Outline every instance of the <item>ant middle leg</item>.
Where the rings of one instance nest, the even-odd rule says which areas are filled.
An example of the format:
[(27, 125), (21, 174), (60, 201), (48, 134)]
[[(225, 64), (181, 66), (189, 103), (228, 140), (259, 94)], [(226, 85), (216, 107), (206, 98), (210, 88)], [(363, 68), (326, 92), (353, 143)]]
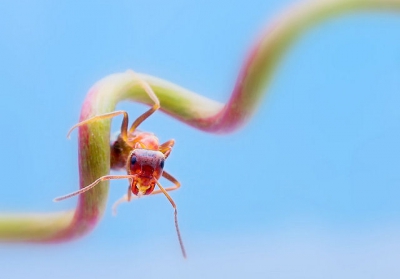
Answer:
[(165, 157), (165, 159), (168, 158), (169, 155), (175, 143), (175, 140), (173, 139), (170, 140), (164, 143), (159, 146), (159, 151), (163, 153)]
[(117, 116), (123, 114), (123, 120), (121, 126), (121, 133), (120, 131), (121, 137), (125, 140), (127, 140), (128, 126), (128, 113), (125, 111), (119, 110), (121, 111), (116, 111), (100, 115), (95, 116), (80, 122), (76, 124), (69, 130), (67, 134), (67, 138), (69, 138), (72, 131), (76, 128), (95, 121), (112, 118)]

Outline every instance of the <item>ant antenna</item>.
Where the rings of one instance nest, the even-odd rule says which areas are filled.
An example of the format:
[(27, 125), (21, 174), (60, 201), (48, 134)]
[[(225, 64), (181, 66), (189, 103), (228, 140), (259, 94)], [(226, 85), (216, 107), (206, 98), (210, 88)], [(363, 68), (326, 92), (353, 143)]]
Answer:
[(167, 198), (170, 202), (172, 206), (174, 209), (174, 214), (175, 226), (179, 242), (181, 248), (182, 254), (185, 259), (187, 259), (187, 257), (185, 249), (181, 236), (178, 224), (177, 214), (177, 210), (175, 202), (173, 200), (167, 192), (160, 184), (157, 180), (156, 182), (158, 186), (162, 192)]

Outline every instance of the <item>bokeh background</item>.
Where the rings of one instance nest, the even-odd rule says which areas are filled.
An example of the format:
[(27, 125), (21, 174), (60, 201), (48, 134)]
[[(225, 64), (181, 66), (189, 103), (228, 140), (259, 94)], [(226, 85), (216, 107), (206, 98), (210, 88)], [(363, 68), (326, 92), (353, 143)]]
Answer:
[[(121, 206), (117, 218), (111, 215), (110, 204), (125, 193), (127, 181), (111, 182), (108, 208), (102, 221), (92, 233), (77, 241), (55, 245), (0, 244), (0, 278), (184, 278), (400, 278), (400, 236), (400, 171), (400, 109), (400, 14), (365, 12), (330, 20), (310, 30), (292, 46), (280, 64), (260, 108), (248, 125), (234, 134), (219, 136), (203, 133), (160, 113), (145, 122), (140, 129), (156, 132), (162, 142), (174, 137), (177, 143), (165, 167), (182, 182), (182, 189), (171, 194), (178, 205), (180, 226), (189, 257), (187, 261), (182, 260), (174, 229), (172, 208), (164, 196), (144, 198)], [(76, 132), (69, 141), (65, 138), (67, 130), (77, 122), (82, 102), (88, 89), (98, 80), (110, 74), (130, 69), (164, 78), (211, 98), (224, 102), (230, 94), (239, 69), (249, 47), (271, 19), (294, 2), (287, 0), (212, 1), (152, 0), (91, 1), (1, 0), (0, 5), (0, 78), (1, 91), (0, 114), (0, 212), (51, 212), (75, 207), (76, 198), (55, 205), (52, 198), (78, 189)], [(143, 105), (124, 103), (117, 108), (129, 110), (132, 119), (146, 109)], [(117, 130), (121, 120), (115, 119), (112, 126)]]

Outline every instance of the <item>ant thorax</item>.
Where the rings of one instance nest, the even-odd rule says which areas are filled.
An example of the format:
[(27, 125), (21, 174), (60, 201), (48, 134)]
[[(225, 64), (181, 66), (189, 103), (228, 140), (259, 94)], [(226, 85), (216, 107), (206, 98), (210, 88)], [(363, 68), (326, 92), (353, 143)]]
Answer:
[(153, 133), (149, 132), (144, 132), (136, 130), (132, 133), (128, 135), (127, 143), (134, 148), (141, 148), (151, 150), (158, 150), (159, 148), (159, 141), (158, 139)]
[(137, 149), (145, 149), (149, 150), (158, 151), (159, 147), (159, 141), (157, 137), (153, 133), (147, 132), (142, 132), (137, 130), (132, 133), (128, 134), (128, 139), (123, 139), (120, 133), (114, 134), (111, 139), (110, 154), (110, 165), (112, 169), (116, 170), (120, 170), (125, 169), (132, 150)]

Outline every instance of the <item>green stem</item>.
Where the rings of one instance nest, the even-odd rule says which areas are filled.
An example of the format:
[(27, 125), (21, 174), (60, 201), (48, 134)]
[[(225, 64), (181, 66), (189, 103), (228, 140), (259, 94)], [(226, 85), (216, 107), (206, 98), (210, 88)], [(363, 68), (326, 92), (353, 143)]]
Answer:
[[(345, 13), (366, 10), (379, 10), (399, 12), (400, 8), (400, 0), (321, 0), (302, 2), (289, 8), (272, 22), (251, 50), (239, 74), (231, 97), (225, 105), (203, 97), (171, 83), (148, 75), (138, 74), (140, 78), (148, 82), (160, 99), (162, 110), (172, 116), (192, 126), (205, 131), (219, 133), (226, 133), (236, 130), (248, 120), (256, 109), (265, 90), (270, 82), (277, 64), (287, 50), (297, 37), (312, 26), (322, 21)], [(92, 230), (101, 218), (105, 209), (108, 190), (108, 182), (104, 182), (100, 185), (80, 196), (76, 209), (68, 212), (27, 214), (6, 214), (0, 215), (0, 239), (7, 241), (20, 241), (47, 242), (69, 240), (82, 236)], [(97, 115), (113, 111), (117, 103), (123, 100), (128, 100), (150, 104), (151, 102), (138, 84), (134, 74), (126, 72), (109, 76), (94, 85), (89, 92), (82, 108), (81, 120)], [(99, 177), (109, 173), (109, 139), (110, 121), (105, 119), (79, 128), (79, 155), (80, 187), (86, 186)]]

